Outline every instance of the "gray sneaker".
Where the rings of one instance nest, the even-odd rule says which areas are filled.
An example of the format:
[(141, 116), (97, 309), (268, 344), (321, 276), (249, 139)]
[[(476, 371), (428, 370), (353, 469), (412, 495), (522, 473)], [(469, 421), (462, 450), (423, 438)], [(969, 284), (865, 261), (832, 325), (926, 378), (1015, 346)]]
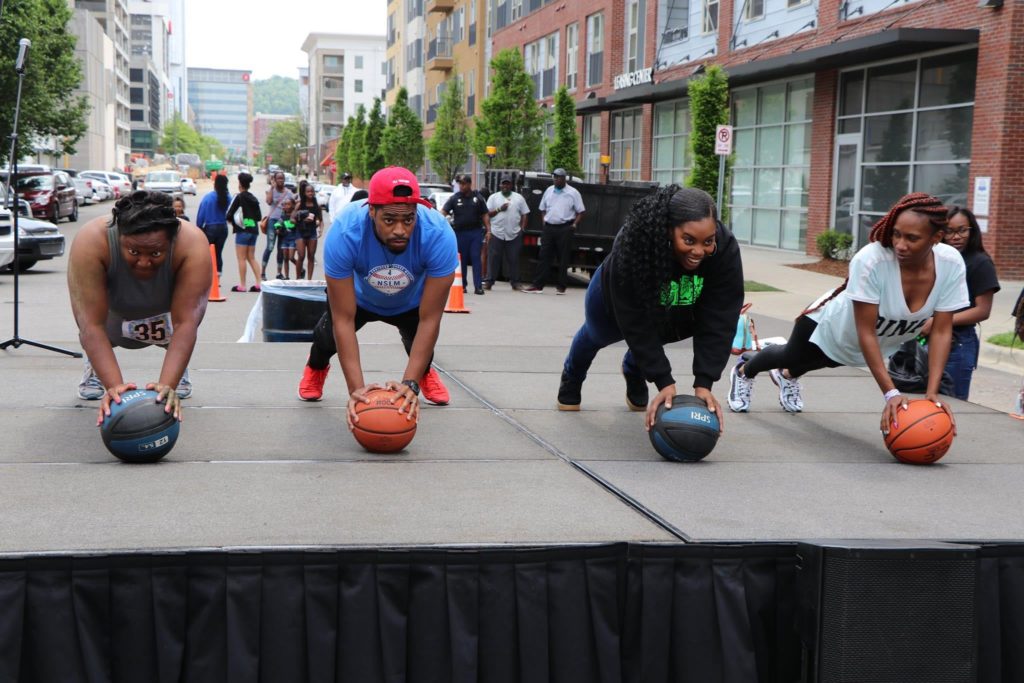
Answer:
[(188, 399), (192, 394), (192, 384), (190, 380), (188, 368), (187, 367), (177, 387), (176, 392), (180, 399)]
[(104, 395), (105, 389), (98, 377), (95, 373), (90, 363), (86, 360), (82, 379), (77, 390), (77, 396), (83, 400), (99, 400)]
[(795, 413), (802, 412), (803, 407), (801, 386), (798, 380), (786, 378), (781, 370), (773, 368), (770, 372), (771, 379), (779, 388), (779, 401), (784, 410), (791, 413)]
[(729, 408), (734, 412), (748, 412), (750, 408), (754, 381), (740, 374), (738, 370), (744, 365), (745, 361), (739, 361), (732, 369), (730, 373), (731, 386), (728, 397)]

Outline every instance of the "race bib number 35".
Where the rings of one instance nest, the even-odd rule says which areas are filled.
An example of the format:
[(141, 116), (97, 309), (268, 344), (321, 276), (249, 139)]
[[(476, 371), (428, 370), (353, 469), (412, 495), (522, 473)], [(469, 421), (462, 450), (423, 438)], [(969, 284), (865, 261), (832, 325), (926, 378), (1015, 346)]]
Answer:
[(148, 318), (133, 320), (125, 320), (122, 324), (122, 337), (138, 342), (156, 345), (164, 345), (168, 344), (173, 333), (173, 328), (169, 312)]

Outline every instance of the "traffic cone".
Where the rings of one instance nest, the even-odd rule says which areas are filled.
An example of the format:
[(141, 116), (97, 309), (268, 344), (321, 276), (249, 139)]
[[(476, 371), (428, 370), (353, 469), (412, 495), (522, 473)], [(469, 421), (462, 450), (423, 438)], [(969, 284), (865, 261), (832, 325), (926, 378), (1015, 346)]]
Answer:
[(461, 254), (459, 254), (459, 262), (455, 271), (455, 276), (444, 311), (446, 313), (470, 313), (469, 309), (465, 307), (463, 288), (463, 282), (461, 274)]
[(227, 299), (221, 295), (219, 284), (219, 277), (217, 269), (215, 245), (209, 244), (210, 250), (212, 266), (212, 282), (210, 291), (208, 297), (208, 302), (223, 302)]

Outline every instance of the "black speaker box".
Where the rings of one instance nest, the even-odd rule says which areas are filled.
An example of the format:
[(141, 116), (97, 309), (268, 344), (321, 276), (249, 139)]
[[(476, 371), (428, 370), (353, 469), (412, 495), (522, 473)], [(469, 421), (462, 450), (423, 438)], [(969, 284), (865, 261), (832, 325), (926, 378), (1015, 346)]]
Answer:
[(978, 546), (923, 541), (823, 541), (798, 544), (797, 586), (800, 600), (799, 625), (804, 648), (803, 675), (804, 683), (974, 683), (977, 678), (977, 638)]

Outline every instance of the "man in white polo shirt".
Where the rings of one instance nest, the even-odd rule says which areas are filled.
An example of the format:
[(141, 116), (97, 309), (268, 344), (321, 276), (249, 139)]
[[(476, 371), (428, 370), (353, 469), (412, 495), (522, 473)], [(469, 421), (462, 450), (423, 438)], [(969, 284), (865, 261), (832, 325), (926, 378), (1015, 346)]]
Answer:
[(544, 222), (540, 252), (540, 263), (534, 280), (531, 286), (525, 287), (521, 291), (532, 293), (541, 293), (553, 262), (558, 257), (557, 295), (565, 294), (568, 278), (567, 272), (573, 234), (583, 217), (585, 209), (580, 193), (574, 188), (567, 185), (567, 172), (560, 167), (553, 171), (554, 183), (544, 192), (539, 206)]
[(519, 256), (522, 246), (523, 231), (526, 226), (529, 209), (522, 195), (514, 191), (511, 175), (504, 175), (500, 181), (500, 191), (490, 195), (487, 201), (487, 207), (490, 218), (490, 232), (487, 242), (487, 273), (484, 283), (484, 288), (489, 291), (493, 286), (499, 273), (503, 270), (514, 290), (520, 289), (519, 274)]

